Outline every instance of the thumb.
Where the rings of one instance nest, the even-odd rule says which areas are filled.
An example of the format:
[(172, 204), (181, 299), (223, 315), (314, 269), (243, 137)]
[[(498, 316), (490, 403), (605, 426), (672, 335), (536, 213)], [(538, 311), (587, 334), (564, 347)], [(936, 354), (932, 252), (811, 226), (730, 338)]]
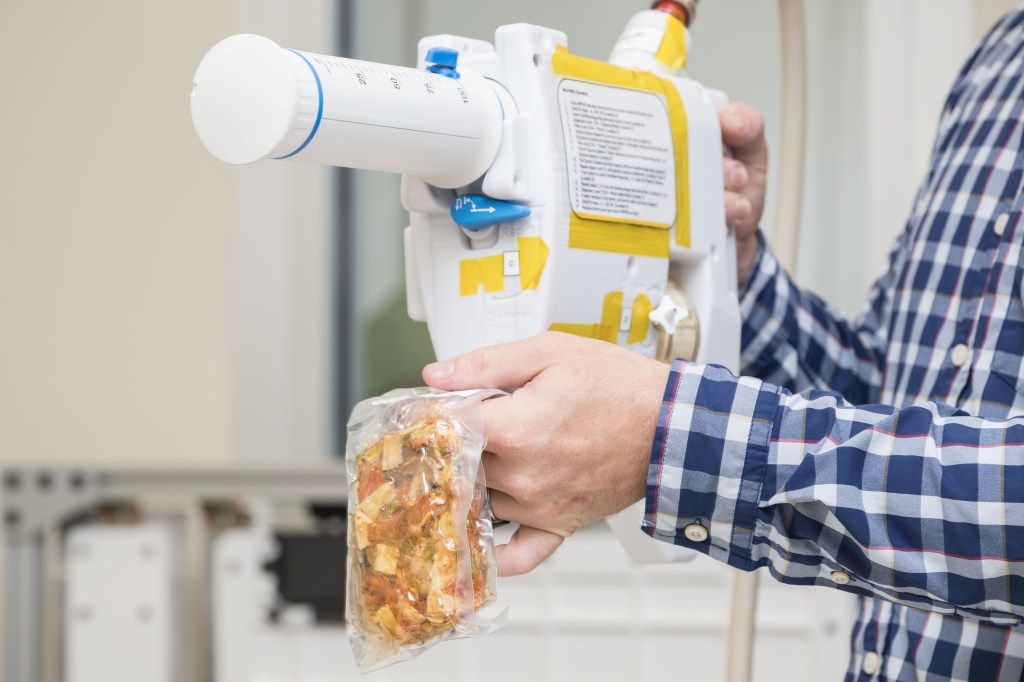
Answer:
[(500, 545), (495, 548), (495, 557), (497, 562), (498, 576), (507, 577), (525, 574), (533, 570), (553, 554), (564, 540), (562, 536), (546, 531), (527, 526), (521, 526), (516, 531), (508, 544)]
[(437, 362), (426, 366), (423, 371), (423, 378), (428, 385), (444, 390), (459, 390), (483, 388), (515, 389), (523, 386), (549, 366), (558, 346), (566, 342), (551, 338), (566, 335), (543, 334), (520, 341), (484, 347), (442, 362)]

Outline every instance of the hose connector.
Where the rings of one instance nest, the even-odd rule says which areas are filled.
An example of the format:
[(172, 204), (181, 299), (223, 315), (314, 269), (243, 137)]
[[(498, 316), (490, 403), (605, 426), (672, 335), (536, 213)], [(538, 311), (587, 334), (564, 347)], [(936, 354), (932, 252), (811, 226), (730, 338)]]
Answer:
[(670, 14), (682, 22), (685, 26), (689, 27), (695, 18), (697, 6), (699, 0), (657, 0), (652, 4), (652, 9)]

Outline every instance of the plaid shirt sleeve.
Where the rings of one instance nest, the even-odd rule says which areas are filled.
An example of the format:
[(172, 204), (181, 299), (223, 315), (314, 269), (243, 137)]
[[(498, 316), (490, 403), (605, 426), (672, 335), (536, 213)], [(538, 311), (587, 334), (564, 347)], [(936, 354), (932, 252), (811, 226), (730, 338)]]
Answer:
[[(938, 403), (925, 403), (909, 407), (851, 404), (837, 394), (818, 390), (799, 395), (755, 378), (736, 377), (723, 368), (677, 361), (670, 374), (650, 462), (644, 530), (651, 536), (697, 550), (747, 571), (766, 565), (773, 576), (785, 583), (826, 585), (911, 606), (1008, 624), (1018, 624), (1024, 614), (1024, 417), (1002, 421), (983, 420)], [(695, 543), (684, 532), (695, 523), (707, 530), (707, 539)]]
[(743, 318), (741, 372), (746, 375), (757, 376), (795, 392), (809, 388), (828, 388), (839, 392), (854, 403), (876, 402), (879, 398), (887, 341), (884, 321), (892, 304), (892, 274), (905, 256), (904, 237), (898, 241), (890, 256), (890, 268), (873, 286), (866, 308), (857, 320), (852, 321), (814, 295), (799, 288), (781, 267), (761, 235), (761, 248), (753, 271), (741, 293), (740, 304)]

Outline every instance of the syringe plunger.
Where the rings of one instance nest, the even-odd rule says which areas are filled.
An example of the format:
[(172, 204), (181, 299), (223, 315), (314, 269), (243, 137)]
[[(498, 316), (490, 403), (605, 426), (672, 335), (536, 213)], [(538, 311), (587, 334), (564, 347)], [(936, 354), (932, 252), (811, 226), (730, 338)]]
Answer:
[(497, 95), (484, 78), (467, 70), (457, 79), (422, 71), (290, 50), (258, 35), (235, 35), (220, 42), (207, 53), (195, 73), (191, 101), (192, 119), (201, 141), (217, 159), (238, 165), (266, 158), (284, 158), (355, 168), (389, 171), (419, 177), (436, 186), (449, 188), (466, 185), (483, 175), (494, 160), (501, 139), (502, 111)]

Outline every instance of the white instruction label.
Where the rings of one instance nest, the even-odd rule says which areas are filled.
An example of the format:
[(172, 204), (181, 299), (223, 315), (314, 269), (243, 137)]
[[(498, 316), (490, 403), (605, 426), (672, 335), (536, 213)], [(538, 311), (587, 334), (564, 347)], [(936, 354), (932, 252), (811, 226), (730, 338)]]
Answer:
[(667, 105), (660, 94), (568, 79), (559, 84), (558, 98), (564, 135), (571, 205), (574, 213), (618, 221), (649, 223), (668, 226), (674, 224), (676, 212), (676, 183), (673, 143)]

